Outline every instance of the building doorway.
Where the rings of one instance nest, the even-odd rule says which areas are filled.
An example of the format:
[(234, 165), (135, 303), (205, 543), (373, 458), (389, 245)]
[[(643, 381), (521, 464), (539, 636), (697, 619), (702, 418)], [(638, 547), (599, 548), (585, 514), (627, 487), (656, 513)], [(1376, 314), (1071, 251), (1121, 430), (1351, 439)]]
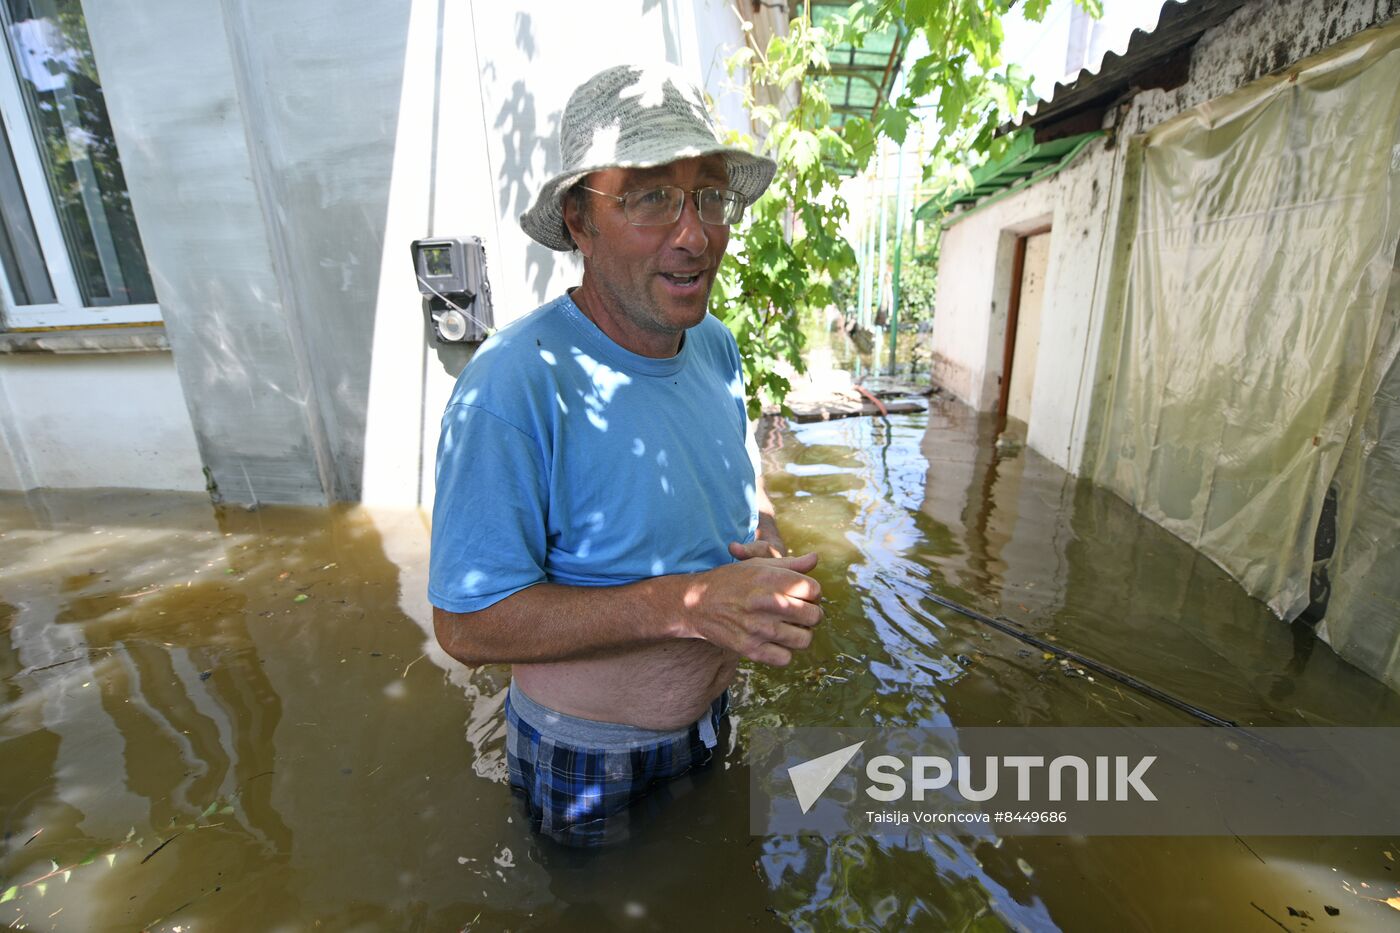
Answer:
[(1040, 337), (1041, 315), (1049, 256), (1050, 228), (1047, 226), (1018, 237), (1015, 247), (998, 410), (1000, 419), (1012, 418), (1028, 425), (1031, 414), (1032, 392)]

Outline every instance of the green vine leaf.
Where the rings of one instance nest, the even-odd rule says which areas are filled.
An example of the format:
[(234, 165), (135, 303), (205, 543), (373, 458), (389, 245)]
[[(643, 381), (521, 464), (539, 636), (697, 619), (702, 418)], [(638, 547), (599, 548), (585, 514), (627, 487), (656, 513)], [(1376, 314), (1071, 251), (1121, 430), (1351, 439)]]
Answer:
[[(778, 163), (770, 189), (749, 210), (745, 222), (731, 232), (733, 246), (721, 265), (710, 304), (734, 334), (743, 357), (749, 415), (757, 417), (765, 402), (781, 406), (791, 386), (784, 372), (804, 372), (802, 322), (833, 305), (848, 316), (861, 314), (859, 302), (870, 290), (855, 287), (857, 251), (841, 234), (850, 212), (840, 193), (844, 174), (866, 172), (883, 139), (902, 144), (929, 109), (936, 114), (938, 126), (923, 137), (923, 165), (907, 169), (938, 187), (970, 180), (969, 168), (982, 163), (1001, 142), (995, 131), (1031, 100), (1029, 75), (1001, 64), (1002, 19), (1015, 5), (1029, 21), (1043, 19), (1050, 0), (859, 0), (814, 24), (811, 4), (803, 4), (784, 35), (774, 35), (762, 49), (746, 23), (745, 44), (726, 59), (750, 114), (752, 130), (761, 136), (761, 149)], [(863, 113), (836, 110), (823, 82), (832, 72), (832, 51), (839, 46), (862, 46), (874, 37), (899, 36), (903, 48), (921, 50), (903, 62), (903, 92)], [(912, 319), (931, 313), (934, 275), (907, 264)], [(910, 220), (894, 218), (885, 252), (892, 263), (895, 230)], [(1098, 16), (1102, 0), (1077, 0), (1082, 8)], [(743, 145), (753, 145), (745, 133), (731, 131), (726, 138)], [(924, 255), (936, 255), (936, 240)]]

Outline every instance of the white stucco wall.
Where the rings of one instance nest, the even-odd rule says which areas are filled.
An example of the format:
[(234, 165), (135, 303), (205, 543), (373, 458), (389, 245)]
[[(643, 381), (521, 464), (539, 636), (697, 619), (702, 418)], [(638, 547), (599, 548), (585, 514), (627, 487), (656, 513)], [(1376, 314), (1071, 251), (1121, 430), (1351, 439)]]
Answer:
[(205, 489), (201, 460), (171, 355), (166, 352), (86, 354), (16, 354), (0, 357), (0, 489), (21, 490), (42, 487), (121, 487), (199, 491)]
[(1189, 81), (1172, 91), (1153, 90), (1137, 94), (1122, 111), (1106, 114), (1105, 125), (1116, 126), (1113, 146), (1096, 140), (1066, 170), (1029, 188), (956, 217), (944, 232), (939, 263), (938, 296), (932, 337), (933, 379), (960, 400), (982, 411), (997, 406), (1015, 237), (1048, 220), (1053, 230), (1041, 334), (1027, 444), (1071, 473), (1079, 470), (1096, 381), (1112, 376), (1098, 369), (1098, 355), (1125, 194), (1130, 201), (1134, 192), (1124, 182), (1130, 138), (1172, 117), (1328, 47), (1360, 30), (1400, 14), (1400, 0), (1255, 0), (1202, 38), (1193, 52)]
[(932, 342), (933, 379), (964, 403), (980, 410), (994, 410), (998, 402), (1016, 238), (1048, 223), (1052, 232), (1041, 319), (1041, 336), (1027, 443), (1064, 468), (1075, 462), (1090, 386), (1079, 378), (1097, 343), (1096, 293), (1106, 284), (1095, 280), (1100, 256), (1113, 232), (1108, 227), (1120, 152), (1096, 140), (1065, 170), (1040, 183), (975, 211), (951, 225), (943, 234)]
[[(375, 319), (364, 451), (363, 502), (381, 505), (430, 505), (440, 419), (463, 357), (426, 346), (419, 322), (417, 290), (407, 258), (407, 243), (424, 235), (479, 235), (485, 240), (496, 327), (505, 326), (578, 282), (581, 270), (575, 255), (554, 252), (526, 237), (517, 222), (541, 184), (559, 169), (558, 126), (567, 99), (577, 85), (600, 69), (623, 62), (667, 61), (690, 73), (714, 97), (721, 121), (747, 132), (747, 119), (736, 104), (722, 59), (743, 42), (739, 22), (728, 0), (666, 0), (642, 4), (612, 0), (591, 4), (588, 17), (554, 16), (534, 7), (476, 5), (474, 15), (449, 4), (439, 29), (436, 3), (414, 0), (409, 23)], [(433, 64), (438, 41), (446, 51), (440, 75)]]
[[(578, 280), (577, 261), (529, 241), (515, 221), (541, 183), (558, 168), (557, 126), (568, 94), (583, 78), (617, 62), (655, 60), (676, 63), (707, 87), (725, 124), (747, 130), (722, 61), (743, 39), (733, 0), (598, 0), (585, 10), (537, 4), (442, 3), (437, 0), (349, 0), (288, 5), (277, 0), (151, 0), (139, 5), (88, 4), (88, 27), (197, 444), (223, 498), (231, 501), (319, 503), (338, 498), (404, 506), (430, 503), (439, 419), (456, 374), (467, 356), (462, 347), (437, 348), (426, 330), (407, 246), (427, 235), (480, 236), (485, 240), (497, 327), (518, 318)], [(786, 21), (780, 7), (752, 13), (762, 35)], [(151, 54), (150, 35), (164, 36), (161, 55)]]

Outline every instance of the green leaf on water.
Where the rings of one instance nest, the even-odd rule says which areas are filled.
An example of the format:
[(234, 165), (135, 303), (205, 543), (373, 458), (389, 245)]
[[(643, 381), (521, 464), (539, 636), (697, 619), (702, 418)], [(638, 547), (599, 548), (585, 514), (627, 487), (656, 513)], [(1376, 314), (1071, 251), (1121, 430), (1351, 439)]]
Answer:
[(232, 806), (225, 806), (218, 811), (220, 815), (230, 815), (234, 814), (235, 810)]
[(18, 890), (18, 886), (10, 886), (0, 897), (0, 905), (14, 899), (17, 895)]
[(94, 848), (87, 853), (79, 863), (80, 866), (89, 864), (95, 861), (96, 857), (100, 854), (100, 849)]
[(35, 888), (39, 895), (42, 897), (46, 895), (47, 883), (36, 883)]
[(309, 597), (305, 594), (298, 594), (292, 601), (296, 603), (300, 603), (306, 601)]
[(218, 805), (217, 800), (210, 803), (208, 807), (200, 814), (200, 819), (205, 819), (214, 813)]

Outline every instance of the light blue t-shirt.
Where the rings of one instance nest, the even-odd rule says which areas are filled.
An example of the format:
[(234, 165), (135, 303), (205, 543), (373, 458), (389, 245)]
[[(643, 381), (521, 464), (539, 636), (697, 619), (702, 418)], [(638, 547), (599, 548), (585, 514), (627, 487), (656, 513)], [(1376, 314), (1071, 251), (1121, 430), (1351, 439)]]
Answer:
[(616, 344), (583, 315), (569, 296), (561, 296), (499, 332), (484, 344), (460, 376), (444, 416), (438, 452), (428, 594), (433, 605), (452, 612), (475, 612), (538, 582), (586, 586), (618, 585), (660, 575), (704, 571), (732, 561), (727, 544), (752, 540), (757, 524), (754, 470), (746, 448), (746, 422), (741, 364), (735, 339), (713, 315), (687, 331), (679, 354), (660, 360), (635, 354)]

